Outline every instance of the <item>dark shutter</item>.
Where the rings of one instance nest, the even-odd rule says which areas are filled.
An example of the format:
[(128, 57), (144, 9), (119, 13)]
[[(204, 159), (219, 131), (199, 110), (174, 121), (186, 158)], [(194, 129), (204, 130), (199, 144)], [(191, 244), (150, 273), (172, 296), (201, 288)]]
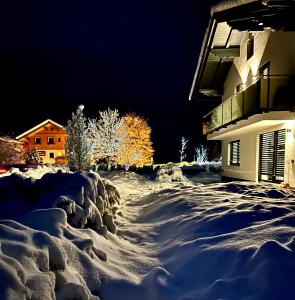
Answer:
[(259, 179), (269, 181), (283, 181), (284, 179), (285, 152), (285, 131), (284, 129), (272, 132), (265, 133), (260, 135), (260, 153), (259, 174)]

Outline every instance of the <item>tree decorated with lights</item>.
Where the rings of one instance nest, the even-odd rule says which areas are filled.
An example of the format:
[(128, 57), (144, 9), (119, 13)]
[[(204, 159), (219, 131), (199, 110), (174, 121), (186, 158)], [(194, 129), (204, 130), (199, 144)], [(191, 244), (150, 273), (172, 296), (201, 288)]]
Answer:
[(107, 164), (110, 170), (111, 166), (117, 163), (117, 158), (121, 150), (126, 134), (126, 132), (123, 120), (119, 115), (118, 109), (111, 110), (109, 107), (106, 111), (99, 111), (99, 119), (89, 119), (89, 131), (94, 148), (94, 154), (93, 152), (94, 159), (98, 162), (104, 160)]
[(125, 166), (126, 169), (128, 169), (133, 165), (138, 167), (150, 163), (154, 152), (152, 145), (151, 138), (151, 129), (148, 124), (146, 120), (134, 114), (127, 114), (123, 117), (123, 121), (126, 132), (126, 135), (122, 145), (121, 150), (117, 158), (118, 164)]
[(80, 172), (89, 170), (91, 166), (92, 151), (92, 147), (86, 120), (83, 113), (84, 105), (79, 105), (76, 111), (76, 113), (72, 113), (72, 119), (68, 120), (68, 123), (66, 129), (67, 137), (65, 145), (65, 155), (68, 162), (68, 165), (72, 171)]

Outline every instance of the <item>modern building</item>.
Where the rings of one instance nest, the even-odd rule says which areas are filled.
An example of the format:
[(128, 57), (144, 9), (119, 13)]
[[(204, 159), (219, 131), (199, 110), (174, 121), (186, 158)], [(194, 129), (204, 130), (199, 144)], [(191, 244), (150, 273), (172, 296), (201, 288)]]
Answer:
[(244, 0), (242, 1), (224, 1), (212, 7), (211, 12), (211, 18), (203, 42), (189, 98), (193, 101), (208, 102), (217, 101), (216, 107), (204, 117), (203, 130), (209, 140), (222, 140), (223, 176), (232, 178), (257, 181), (283, 182), (295, 187), (295, 92), (295, 2), (290, 0)]
[(54, 164), (56, 163), (61, 164), (65, 164), (65, 148), (66, 132), (65, 128), (61, 125), (49, 119), (48, 119), (16, 137), (17, 140), (23, 142), (24, 147), (26, 150), (30, 150), (36, 148), (40, 157), (41, 157), (44, 163), (49, 163)]

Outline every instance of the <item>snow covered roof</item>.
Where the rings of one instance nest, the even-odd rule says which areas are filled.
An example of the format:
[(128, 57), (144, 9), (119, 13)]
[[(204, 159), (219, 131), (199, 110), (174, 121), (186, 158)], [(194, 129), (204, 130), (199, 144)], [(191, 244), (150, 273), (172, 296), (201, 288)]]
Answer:
[(23, 142), (21, 142), (6, 136), (2, 137), (0, 137), (0, 141), (8, 143), (19, 144), (23, 144)]
[(266, 29), (291, 31), (295, 31), (295, 1), (291, 0), (227, 0), (214, 5), (211, 9), (211, 18), (205, 34), (194, 78), (189, 97), (189, 100), (198, 100), (219, 99), (222, 94), (222, 87), (231, 65), (234, 57), (239, 56), (239, 49), (242, 36), (244, 31), (262, 31)]
[(54, 120), (48, 119), (44, 121), (30, 129), (25, 132), (21, 134), (16, 137), (17, 140), (27, 135), (43, 126), (49, 123), (50, 123), (62, 129), (64, 129), (64, 127), (58, 123), (53, 121)]

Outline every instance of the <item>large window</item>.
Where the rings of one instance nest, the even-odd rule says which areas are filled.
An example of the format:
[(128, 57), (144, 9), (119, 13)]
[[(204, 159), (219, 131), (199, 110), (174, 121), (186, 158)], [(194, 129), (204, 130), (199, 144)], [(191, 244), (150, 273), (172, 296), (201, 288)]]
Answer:
[(230, 150), (229, 148), (230, 153), (229, 158), (229, 163), (230, 165), (234, 165), (239, 166), (240, 164), (240, 140), (238, 140), (230, 142), (229, 146)]

